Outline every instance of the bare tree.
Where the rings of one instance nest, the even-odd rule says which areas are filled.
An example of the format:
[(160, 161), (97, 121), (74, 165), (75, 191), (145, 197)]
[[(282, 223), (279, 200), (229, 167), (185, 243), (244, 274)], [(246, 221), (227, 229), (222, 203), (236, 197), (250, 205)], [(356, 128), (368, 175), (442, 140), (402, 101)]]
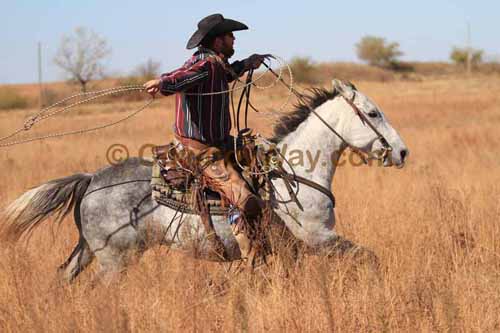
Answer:
[(158, 77), (161, 64), (160, 62), (157, 62), (149, 58), (145, 63), (138, 65), (135, 71), (136, 76), (146, 80), (153, 79), (157, 77)]
[(63, 36), (62, 40), (54, 61), (55, 63), (70, 75), (72, 79), (80, 83), (83, 92), (86, 92), (86, 86), (89, 81), (103, 75), (103, 68), (102, 61), (112, 52), (106, 40), (100, 37), (94, 32), (81, 27), (77, 27), (74, 32), (73, 36)]

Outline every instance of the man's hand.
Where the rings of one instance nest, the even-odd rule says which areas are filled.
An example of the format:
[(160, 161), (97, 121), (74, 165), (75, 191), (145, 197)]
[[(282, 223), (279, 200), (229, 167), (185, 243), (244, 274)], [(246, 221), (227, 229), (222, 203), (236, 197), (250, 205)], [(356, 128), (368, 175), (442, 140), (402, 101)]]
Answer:
[(154, 97), (156, 93), (158, 93), (160, 89), (160, 85), (161, 81), (158, 79), (153, 79), (155, 80), (151, 80), (143, 84), (143, 86), (147, 92), (153, 96)]
[(259, 54), (254, 54), (244, 60), (244, 65), (247, 70), (251, 69), (255, 69), (259, 68), (259, 67), (265, 59), (273, 58), (272, 57), (272, 55), (268, 54), (261, 55)]

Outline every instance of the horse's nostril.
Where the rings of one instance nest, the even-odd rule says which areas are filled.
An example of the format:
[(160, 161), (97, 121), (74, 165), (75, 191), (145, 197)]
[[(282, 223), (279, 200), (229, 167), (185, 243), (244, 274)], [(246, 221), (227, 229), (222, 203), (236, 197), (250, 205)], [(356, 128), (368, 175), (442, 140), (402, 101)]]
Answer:
[(401, 156), (401, 160), (404, 161), (406, 157), (408, 152), (406, 151), (408, 150), (405, 149), (401, 150), (400, 155)]

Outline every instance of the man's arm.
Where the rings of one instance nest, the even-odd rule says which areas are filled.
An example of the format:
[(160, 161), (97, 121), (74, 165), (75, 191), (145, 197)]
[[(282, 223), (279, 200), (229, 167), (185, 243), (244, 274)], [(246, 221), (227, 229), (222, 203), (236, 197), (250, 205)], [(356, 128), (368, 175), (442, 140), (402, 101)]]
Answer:
[[(262, 63), (265, 59), (272, 57), (270, 54), (261, 55), (257, 54), (254, 54), (249, 57), (243, 60), (234, 62), (230, 65), (235, 74), (239, 77), (243, 75), (247, 71), (251, 69), (257, 69)], [(228, 81), (230, 82), (237, 78), (232, 76), (234, 75), (228, 74)]]
[(236, 61), (231, 64), (230, 65), (231, 68), (236, 76), (235, 78), (233, 74), (234, 73), (227, 73), (227, 78), (228, 82), (231, 82), (237, 78), (243, 75), (248, 69), (246, 69), (245, 64), (245, 60), (240, 60), (242, 61)]
[(230, 65), (232, 72), (228, 72), (226, 75), (228, 82), (231, 82), (242, 76), (244, 73), (252, 68), (249, 61), (250, 57), (245, 59), (233, 62)]
[(166, 96), (170, 95), (174, 93), (187, 90), (199, 84), (206, 79), (209, 75), (210, 66), (207, 60), (202, 60), (189, 67), (182, 67), (171, 72), (162, 74), (159, 79), (151, 80), (145, 83), (144, 86), (147, 92), (154, 96), (158, 92)]

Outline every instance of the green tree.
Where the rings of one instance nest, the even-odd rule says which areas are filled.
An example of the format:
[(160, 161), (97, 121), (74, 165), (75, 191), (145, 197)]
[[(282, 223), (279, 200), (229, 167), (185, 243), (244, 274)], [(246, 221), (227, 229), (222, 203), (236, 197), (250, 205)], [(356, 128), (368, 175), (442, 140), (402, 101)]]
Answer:
[(290, 67), (292, 71), (294, 80), (298, 82), (311, 84), (317, 82), (316, 73), (316, 67), (311, 59), (307, 57), (293, 57), (290, 62)]
[(358, 57), (362, 60), (365, 61), (371, 65), (387, 68), (393, 68), (398, 63), (397, 58), (404, 54), (399, 49), (399, 43), (395, 42), (390, 43), (384, 38), (373, 36), (365, 36), (355, 45)]
[(455, 64), (464, 66), (467, 64), (467, 60), (469, 51), (470, 51), (470, 57), (471, 57), (470, 61), (472, 66), (476, 66), (481, 63), (482, 64), (484, 51), (479, 49), (474, 49), (454, 47), (450, 54), (450, 58)]
[(70, 75), (71, 79), (77, 81), (81, 86), (83, 92), (85, 92), (87, 83), (92, 80), (103, 75), (103, 60), (112, 52), (106, 40), (100, 37), (94, 32), (82, 27), (77, 27), (74, 32), (73, 36), (63, 36), (60, 46), (54, 59), (55, 64), (57, 65)]

